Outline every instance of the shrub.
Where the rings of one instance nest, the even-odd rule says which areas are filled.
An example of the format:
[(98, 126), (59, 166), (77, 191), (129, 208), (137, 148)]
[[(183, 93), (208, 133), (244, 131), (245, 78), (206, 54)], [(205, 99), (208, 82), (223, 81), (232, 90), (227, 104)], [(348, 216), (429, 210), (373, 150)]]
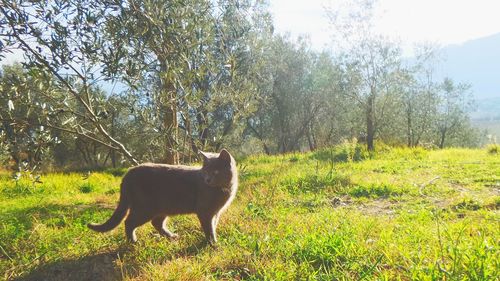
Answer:
[(103, 171), (106, 172), (104, 173), (110, 174), (116, 177), (121, 177), (129, 170), (126, 168), (109, 168)]
[(87, 183), (82, 184), (79, 189), (81, 191), (79, 192), (85, 193), (89, 193), (93, 192), (95, 188), (93, 187), (95, 186), (90, 183), (86, 182)]
[(498, 154), (499, 152), (499, 145), (497, 144), (492, 144), (488, 145), (486, 149), (489, 154)]
[(471, 199), (467, 200), (464, 199), (463, 201), (453, 206), (452, 205), (452, 209), (456, 211), (465, 210), (470, 210), (475, 211), (481, 209), (481, 204)]
[(359, 197), (372, 198), (387, 198), (395, 196), (400, 196), (407, 191), (402, 188), (398, 187), (388, 184), (376, 184), (372, 183), (367, 185), (358, 185), (354, 187), (350, 190), (349, 195), (359, 198)]
[(346, 162), (352, 162), (361, 161), (365, 159), (369, 158), (369, 153), (366, 148), (366, 147), (358, 143), (357, 139), (355, 137), (350, 141), (345, 140), (342, 144), (329, 148), (317, 151), (313, 154), (313, 158), (323, 161)]

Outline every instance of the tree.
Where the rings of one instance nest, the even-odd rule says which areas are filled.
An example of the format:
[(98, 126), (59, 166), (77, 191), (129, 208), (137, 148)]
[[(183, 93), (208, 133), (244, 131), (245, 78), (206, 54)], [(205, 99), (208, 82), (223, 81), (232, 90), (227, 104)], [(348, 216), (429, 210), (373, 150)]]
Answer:
[(152, 77), (148, 80), (153, 82), (153, 88), (146, 84), (146, 89), (152, 91), (154, 101), (157, 105), (158, 110), (155, 117), (161, 120), (162, 124), (158, 127), (166, 137), (164, 150), (166, 163), (177, 164), (179, 159), (176, 147), (178, 140), (178, 97), (183, 88), (186, 76), (203, 75), (204, 67), (195, 57), (204, 55), (206, 49), (211, 43), (213, 35), (210, 29), (212, 25), (212, 7), (209, 1), (160, 1), (140, 2), (131, 0), (125, 5), (119, 1), (111, 3), (110, 7), (118, 11), (108, 16), (106, 37), (110, 40), (112, 47), (107, 54), (105, 71), (109, 76), (122, 79), (132, 87), (138, 88), (137, 84), (149, 81), (143, 77)]
[(298, 149), (298, 141), (299, 137), (295, 131), (299, 126), (296, 124), (299, 111), (299, 101), (297, 100), (303, 93), (303, 88), (304, 71), (307, 71), (304, 63), (308, 62), (305, 53), (295, 49), (300, 47), (295, 46), (285, 38), (277, 37), (272, 42), (270, 48), (270, 56), (268, 57), (269, 77), (267, 84), (261, 86), (263, 101), (260, 105), (256, 115), (248, 120), (248, 125), (256, 136), (260, 138), (266, 151), (270, 152), (267, 142), (271, 139), (275, 139), (273, 150), (282, 153)]
[[(111, 11), (96, 1), (10, 1), (2, 0), (0, 7), (0, 32), (1, 36), (0, 55), (4, 56), (6, 51), (15, 48), (22, 50), (26, 61), (26, 68), (30, 70), (35, 84), (42, 84), (48, 81), (52, 82), (50, 90), (43, 93), (48, 99), (44, 115), (57, 115), (56, 111), (63, 112), (67, 119), (63, 122), (64, 126), (60, 127), (49, 118), (39, 120), (44, 127), (69, 133), (86, 139), (120, 152), (132, 163), (138, 163), (128, 149), (119, 141), (111, 136), (103, 124), (103, 119), (106, 115), (105, 103), (95, 89), (99, 82), (103, 80), (100, 50), (107, 49), (101, 35), (104, 21)], [(54, 98), (54, 91), (64, 94), (63, 98)]]
[(434, 79), (434, 73), (435, 65), (438, 60), (438, 51), (434, 46), (428, 45), (423, 45), (416, 49), (416, 54), (412, 65), (402, 71), (400, 76), (401, 94), (401, 100), (404, 117), (406, 136), (406, 142), (408, 146), (413, 147), (419, 145), (423, 139), (431, 143), (431, 136), (433, 128), (433, 123), (436, 119), (437, 110), (437, 106), (439, 102), (438, 95), (439, 85)]
[[(142, 133), (151, 140), (150, 147), (162, 152), (164, 156), (161, 160), (168, 163), (178, 163), (180, 151), (191, 158), (190, 149), (196, 150), (199, 145), (219, 148), (238, 122), (250, 112), (256, 99), (255, 80), (256, 60), (252, 57), (254, 40), (271, 29), (270, 20), (265, 4), (260, 1), (244, 1), (226, 0), (217, 2), (201, 0), (179, 1), (82, 1), (3, 1), (0, 8), (1, 34), (0, 55), (4, 55), (11, 47), (22, 49), (26, 57), (26, 69), (36, 69), (40, 81), (49, 76), (54, 77), (54, 89), (64, 94), (64, 98), (52, 100), (49, 108), (63, 108), (67, 119), (62, 127), (45, 119), (44, 127), (73, 134), (84, 139), (81, 144), (92, 142), (121, 153), (132, 163), (138, 163), (137, 157), (132, 155), (129, 137), (111, 132), (117, 123), (110, 113), (115, 111), (107, 98), (115, 94), (113, 90), (102, 95), (101, 89), (114, 87), (123, 95), (122, 102), (130, 102), (125, 106), (133, 113), (137, 128), (147, 130)], [(145, 149), (135, 142), (135, 149)]]
[(439, 148), (444, 148), (448, 137), (452, 134), (458, 133), (463, 125), (467, 125), (469, 117), (467, 112), (472, 109), (473, 103), (470, 90), (471, 86), (467, 84), (455, 84), (450, 78), (445, 78), (440, 87), (438, 113), (436, 125), (439, 137), (438, 142)]
[(267, 16), (259, 1), (217, 1), (192, 0), (190, 1), (166, 1), (144, 2), (131, 1), (125, 6), (118, 2), (112, 5), (118, 12), (108, 19), (107, 37), (114, 47), (113, 51), (109, 53), (106, 70), (111, 76), (126, 82), (134, 92), (153, 107), (150, 120), (156, 129), (166, 136), (165, 145), (165, 163), (177, 163), (179, 159), (179, 151), (194, 149), (209, 145), (217, 149), (221, 146), (222, 140), (233, 128), (236, 120), (248, 110), (248, 104), (255, 93), (245, 77), (251, 73), (253, 62), (248, 56), (252, 35), (262, 17)]
[[(0, 74), (0, 103), (2, 106), (0, 109), (0, 131), (4, 137), (10, 157), (14, 162), (15, 168), (20, 168), (23, 163), (26, 163), (32, 170), (41, 164), (43, 154), (51, 147), (59, 141), (44, 125), (44, 116), (52, 109), (49, 109), (47, 103), (50, 99), (42, 94), (50, 84), (50, 80), (42, 84), (37, 84), (31, 74), (22, 68), (21, 64), (16, 64), (11, 66), (4, 66)], [(58, 98), (55, 95), (50, 98)]]
[[(309, 49), (307, 41), (300, 38), (296, 43), (285, 36), (275, 36), (269, 44), (266, 61), (267, 65), (262, 76), (267, 78), (260, 83), (259, 89), (262, 100), (255, 114), (247, 120), (247, 127), (250, 133), (260, 140), (266, 153), (271, 153), (275, 152), (282, 153), (302, 150), (306, 144), (311, 149), (315, 149), (317, 140), (314, 130), (320, 113), (326, 106), (324, 91), (328, 88), (327, 81), (320, 81), (313, 76), (313, 70), (317, 62), (324, 62), (329, 59), (325, 56), (319, 61)], [(315, 71), (314, 75), (319, 74)]]
[(374, 150), (374, 141), (378, 128), (384, 120), (383, 116), (391, 97), (392, 90), (401, 64), (401, 51), (398, 45), (386, 38), (373, 32), (372, 14), (373, 0), (357, 0), (350, 7), (348, 14), (342, 14), (340, 10), (326, 9), (334, 31), (338, 33), (337, 40), (343, 40), (340, 53), (346, 75), (344, 81), (344, 93), (358, 103), (363, 110), (366, 130), (365, 135), (368, 150)]
[(368, 150), (374, 150), (374, 140), (376, 136), (377, 129), (384, 121), (384, 114), (392, 97), (393, 89), (397, 80), (396, 78), (400, 67), (400, 57), (401, 55), (399, 47), (381, 38), (367, 38), (361, 42), (348, 53), (343, 56), (344, 70), (346, 74), (344, 85), (344, 94), (351, 98), (362, 108), (365, 119), (366, 133), (366, 141)]

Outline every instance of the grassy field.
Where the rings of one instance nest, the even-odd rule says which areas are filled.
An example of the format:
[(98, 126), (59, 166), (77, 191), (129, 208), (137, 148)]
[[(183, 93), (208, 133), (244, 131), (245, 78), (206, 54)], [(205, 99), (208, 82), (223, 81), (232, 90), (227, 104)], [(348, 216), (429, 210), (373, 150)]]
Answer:
[(117, 202), (119, 184), (123, 171), (117, 170), (87, 175), (75, 173), (42, 175), (40, 184), (26, 177), (14, 181), (9, 173), (3, 173), (0, 180), (0, 278), (29, 280), (316, 280), (498, 280), (500, 264), (500, 154), (489, 154), (486, 150), (454, 149), (428, 151), (421, 149), (383, 149), (370, 156), (346, 145), (313, 153), (272, 156), (255, 156), (240, 160), (240, 188), (236, 199), (221, 219), (218, 232), (220, 246), (215, 249), (205, 245), (205, 240), (195, 216), (178, 216), (169, 221), (170, 228), (181, 236), (173, 242), (157, 235), (149, 223), (137, 231), (139, 241), (135, 246), (125, 242), (123, 223), (114, 231), (102, 235), (86, 229), (87, 222), (102, 222), (110, 216)]

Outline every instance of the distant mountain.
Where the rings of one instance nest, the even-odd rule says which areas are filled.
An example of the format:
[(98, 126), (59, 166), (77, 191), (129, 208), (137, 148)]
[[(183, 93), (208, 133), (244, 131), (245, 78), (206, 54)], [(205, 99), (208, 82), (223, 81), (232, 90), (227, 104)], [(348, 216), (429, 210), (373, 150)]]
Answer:
[(460, 45), (451, 45), (444, 48), (443, 51), (445, 61), (441, 67), (442, 74), (448, 76), (456, 81), (465, 82), (472, 84), (474, 93), (478, 100), (487, 98), (500, 97), (500, 33), (494, 35), (474, 40), (468, 41)]
[(472, 89), (476, 100), (477, 109), (471, 115), (474, 120), (480, 121), (496, 122), (500, 123), (500, 33), (494, 35), (469, 41), (459, 45), (451, 45), (443, 48), (443, 53), (445, 60), (439, 68), (439, 73), (443, 76), (451, 77), (454, 81), (468, 83), (472, 85)]

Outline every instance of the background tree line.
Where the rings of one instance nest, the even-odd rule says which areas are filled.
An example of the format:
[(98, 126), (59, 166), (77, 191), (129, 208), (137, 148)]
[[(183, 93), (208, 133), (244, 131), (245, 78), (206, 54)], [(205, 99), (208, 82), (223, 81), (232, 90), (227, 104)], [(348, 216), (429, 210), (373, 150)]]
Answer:
[[(0, 73), (0, 155), (14, 167), (25, 165), (33, 168), (41, 165), (74, 168), (130, 165), (146, 161), (170, 163), (189, 162), (195, 159), (198, 150), (217, 150), (226, 146), (239, 155), (264, 152), (268, 154), (317, 149), (355, 138), (365, 143), (369, 151), (375, 149), (376, 140), (395, 145), (442, 147), (479, 145), (479, 133), (471, 127), (468, 113), (473, 105), (469, 86), (447, 79), (438, 82), (434, 77), (435, 49), (420, 48), (413, 59), (404, 58), (398, 44), (371, 34), (362, 28), (354, 30), (338, 24), (335, 11), (329, 11), (334, 26), (341, 26), (344, 36), (333, 41), (340, 46), (353, 39), (346, 47), (319, 52), (312, 50), (306, 39), (291, 40), (287, 35), (275, 34), (266, 2), (256, 0), (229, 0), (211, 1), (195, 0), (149, 1), (119, 0), (48, 0), (42, 1), (0, 0), (0, 57), (10, 56), (12, 49), (23, 50), (23, 64), (5, 65)], [(350, 23), (365, 23), (362, 17), (348, 19)]]

